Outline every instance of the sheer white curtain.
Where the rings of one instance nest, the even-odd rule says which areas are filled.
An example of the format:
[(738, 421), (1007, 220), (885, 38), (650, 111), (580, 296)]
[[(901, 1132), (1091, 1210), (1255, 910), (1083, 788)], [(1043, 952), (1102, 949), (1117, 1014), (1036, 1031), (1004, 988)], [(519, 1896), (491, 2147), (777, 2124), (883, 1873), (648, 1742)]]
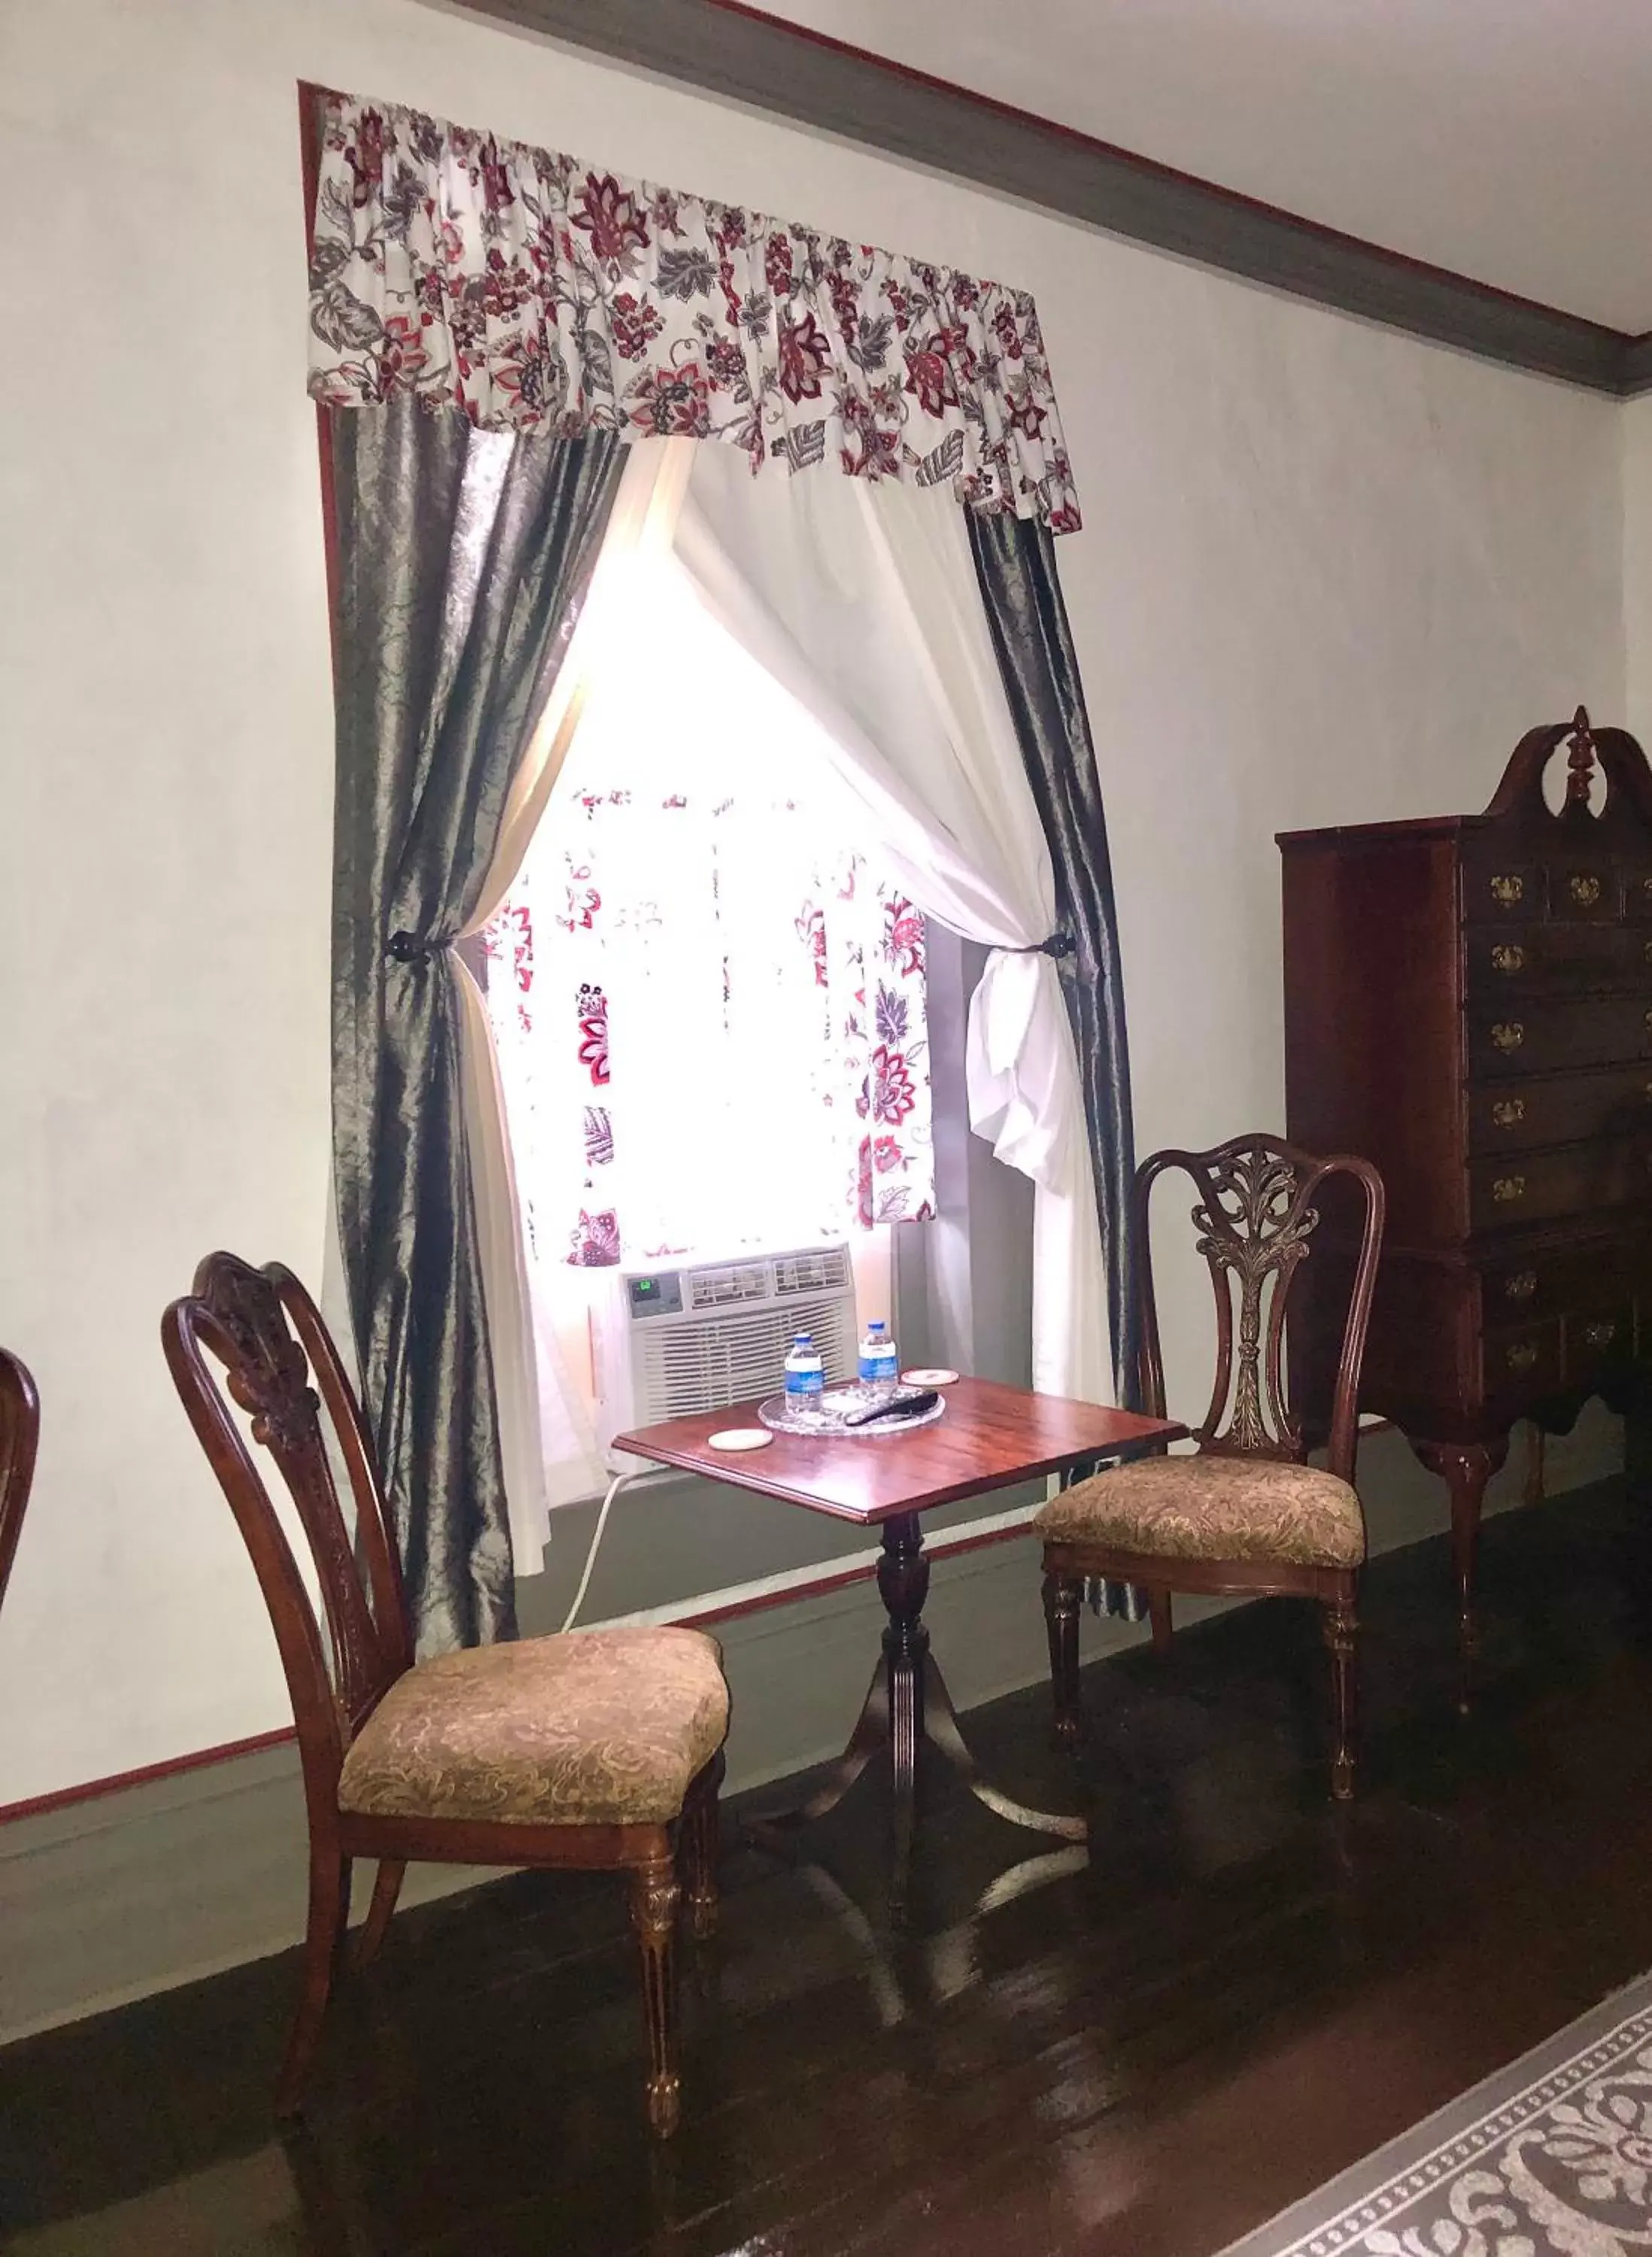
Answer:
[[(540, 1572), (552, 1507), (599, 1493), (606, 1480), (588, 1405), (560, 1344), (557, 1313), (545, 1304), (540, 1278), (526, 1254), (521, 1211), (486, 1004), (466, 966), (456, 953), (450, 959), (461, 1008), (462, 1093), (515, 1568), (518, 1576)], [(621, 648), (636, 576), (667, 553), (693, 456), (682, 443), (643, 441), (632, 448), (591, 584), (536, 738), (511, 786), (498, 850), (465, 937), (479, 933), (504, 900), (533, 838), (574, 738), (589, 688), (609, 650)]]
[(972, 1003), (965, 1065), (971, 1123), (1001, 1158), (1034, 1180), (1034, 1381), (1039, 1390), (1107, 1402), (1112, 1389), (1105, 1270), (1081, 1086), (1056, 966), (1037, 950), (1055, 929), (1053, 874), (996, 666), (961, 513), (950, 495), (857, 478), (756, 478), (733, 450), (698, 447), (674, 535), (675, 560), (707, 610), (819, 719), (843, 780), (864, 810), (867, 838), (924, 913), (993, 951)]

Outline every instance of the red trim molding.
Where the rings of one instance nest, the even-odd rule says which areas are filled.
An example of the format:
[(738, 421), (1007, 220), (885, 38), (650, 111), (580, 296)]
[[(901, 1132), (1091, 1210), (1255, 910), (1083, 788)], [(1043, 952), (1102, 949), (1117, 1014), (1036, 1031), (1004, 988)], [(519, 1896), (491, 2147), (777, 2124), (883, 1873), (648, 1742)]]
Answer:
[[(296, 1733), (289, 1726), (0, 1807), (0, 1826), (67, 1808), (184, 1773), (225, 1763), (295, 1742)], [(876, 1565), (865, 1564), (823, 1574), (808, 1582), (676, 1617), (681, 1626), (699, 1627), (738, 1618), (806, 1599), (827, 1595), (875, 1577)], [(1013, 1526), (972, 1534), (966, 1529), (926, 1548), (931, 1560), (952, 1557), (1025, 1535), (1025, 1527)]]
[(297, 1738), (294, 1728), (289, 1725), (260, 1735), (199, 1751), (124, 1772), (82, 1783), (0, 1807), (0, 1825), (44, 1815), (142, 1786), (293, 1743)]

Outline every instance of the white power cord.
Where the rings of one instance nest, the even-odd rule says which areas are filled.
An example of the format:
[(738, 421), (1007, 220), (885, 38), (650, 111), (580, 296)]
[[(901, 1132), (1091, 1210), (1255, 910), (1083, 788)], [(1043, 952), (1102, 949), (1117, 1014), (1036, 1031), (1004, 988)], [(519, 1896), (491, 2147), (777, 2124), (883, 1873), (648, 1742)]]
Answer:
[(578, 1587), (561, 1628), (563, 1634), (570, 1631), (586, 1596), (612, 1503), (617, 1494), (633, 1476), (623, 1473), (616, 1475), (611, 1483), (601, 1505)]

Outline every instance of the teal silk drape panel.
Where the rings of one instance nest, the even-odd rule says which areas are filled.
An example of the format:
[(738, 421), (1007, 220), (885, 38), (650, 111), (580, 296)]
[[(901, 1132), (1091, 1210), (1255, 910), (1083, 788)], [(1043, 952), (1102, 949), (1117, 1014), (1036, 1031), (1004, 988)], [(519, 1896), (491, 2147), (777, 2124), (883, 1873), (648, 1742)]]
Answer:
[(400, 397), (381, 406), (328, 411), (336, 513), (336, 776), (332, 1011), (335, 1168), (340, 1235), (367, 1409), (391, 1499), (420, 1654), (514, 1635), (512, 1561), (461, 1093), (458, 1013), (448, 950), (475, 909), (498, 840), (507, 792), (554, 683), (618, 483), (622, 448), (610, 432), (570, 440), (477, 433), (462, 414)]
[[(1118, 1401), (1140, 1408), (1139, 1325), (1133, 1223), (1133, 1136), (1124, 994), (1106, 825), (1089, 723), (1051, 537), (1043, 527), (1009, 517), (968, 512), (970, 537), (1001, 676), (1053, 864), (1060, 930), (1073, 939), (1074, 953), (1061, 964), (1084, 1089), (1108, 1279), (1108, 1297)], [(1097, 1612), (1135, 1621), (1146, 1617), (1145, 1594), (1126, 1585), (1096, 1581), (1088, 1593)]]
[(1139, 1403), (1138, 1324), (1131, 1217), (1134, 1155), (1125, 1002), (1106, 825), (1091, 736), (1051, 537), (1043, 527), (1007, 515), (966, 513), (974, 557), (1004, 685), (1054, 867), (1059, 926), (1074, 942), (1074, 954), (1061, 964), (1084, 1088), (1108, 1276), (1108, 1297), (1118, 1399), (1126, 1407)]

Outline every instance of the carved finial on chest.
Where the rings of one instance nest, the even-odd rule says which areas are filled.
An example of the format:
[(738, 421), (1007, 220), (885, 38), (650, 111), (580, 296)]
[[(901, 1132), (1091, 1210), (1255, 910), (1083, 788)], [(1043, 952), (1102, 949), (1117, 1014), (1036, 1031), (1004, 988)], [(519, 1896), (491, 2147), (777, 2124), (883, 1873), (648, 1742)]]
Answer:
[(1596, 748), (1586, 709), (1581, 704), (1576, 711), (1568, 745), (1567, 804), (1578, 803), (1587, 808), (1591, 803), (1592, 782), (1596, 766)]

